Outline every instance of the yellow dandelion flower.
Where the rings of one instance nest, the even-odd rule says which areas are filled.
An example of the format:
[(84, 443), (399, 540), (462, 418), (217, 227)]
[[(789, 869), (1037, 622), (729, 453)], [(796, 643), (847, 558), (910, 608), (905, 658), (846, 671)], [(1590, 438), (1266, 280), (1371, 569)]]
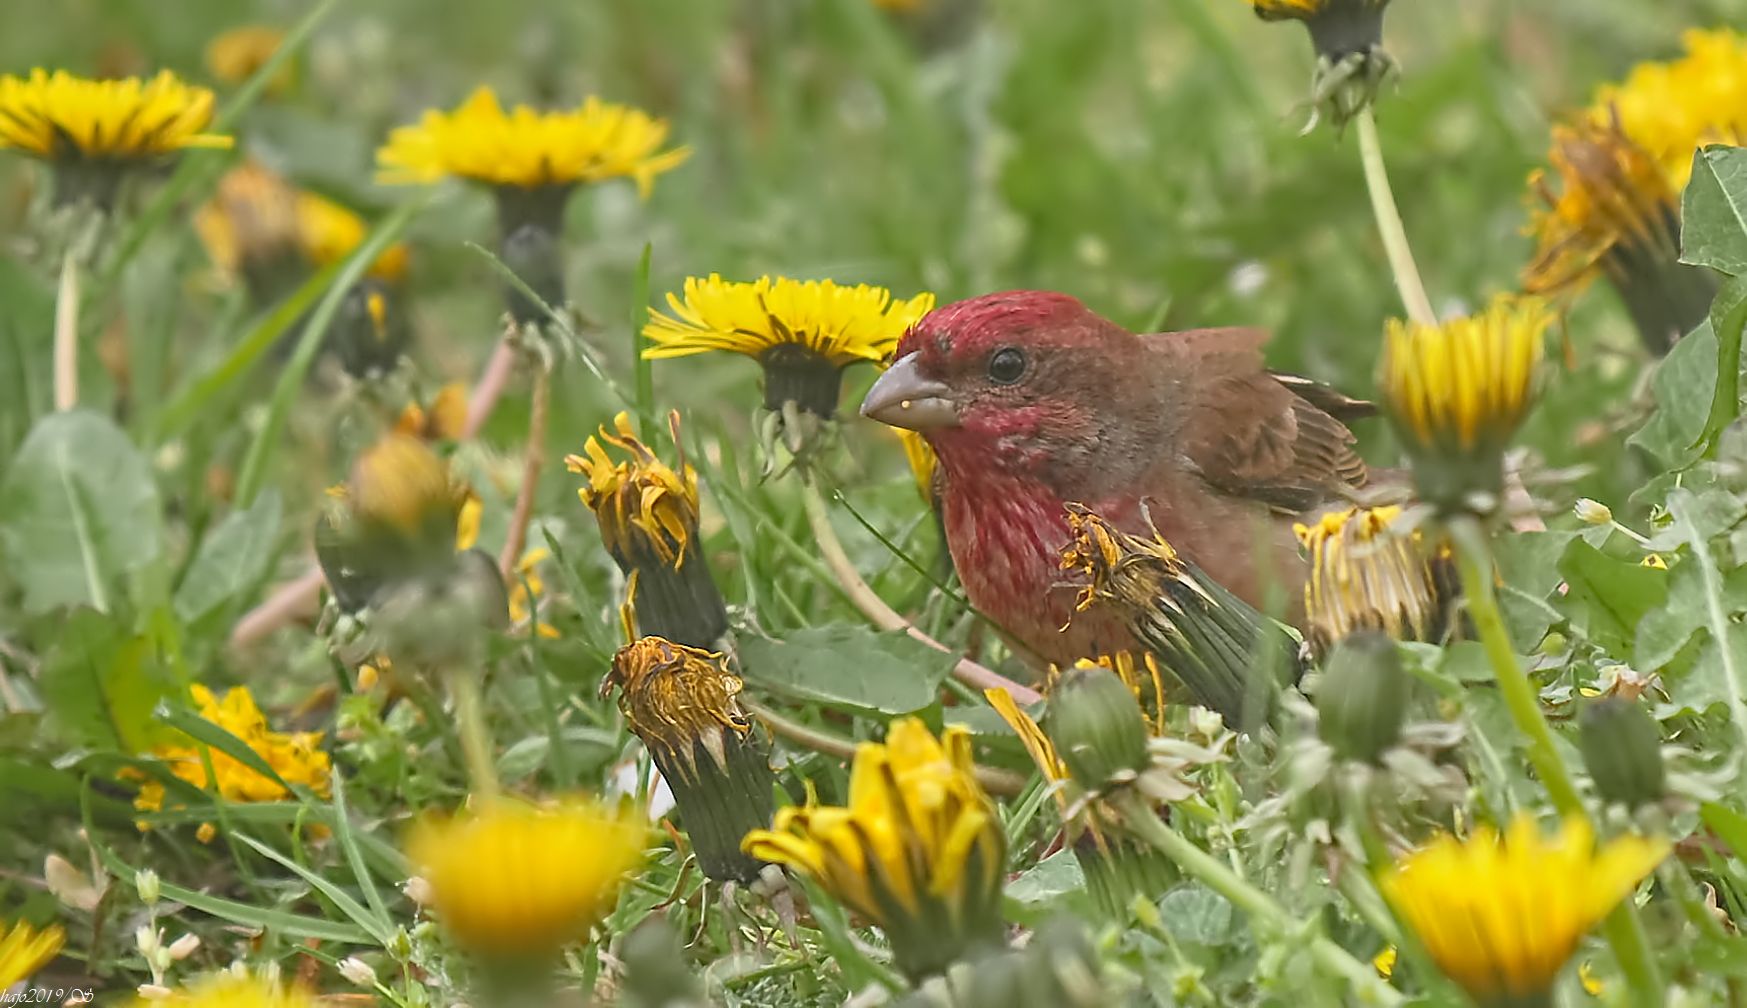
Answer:
[[(283, 44), (284, 31), (266, 25), (244, 25), (221, 32), (208, 43), (204, 54), (207, 68), (215, 79), (225, 84), (238, 85), (248, 80), (268, 62)], [(294, 78), (294, 70), (286, 63), (268, 86), (269, 92), (277, 92), (289, 87)]]
[(1434, 640), (1443, 631), (1443, 606), (1453, 589), (1448, 548), (1430, 549), (1417, 528), (1408, 533), (1391, 527), (1401, 516), (1400, 506), (1352, 508), (1326, 513), (1315, 524), (1295, 524), (1294, 532), (1310, 558), (1311, 574), (1304, 588), (1306, 626), (1312, 650), (1319, 655), (1350, 634), (1362, 629), (1379, 630), (1398, 640)]
[(975, 778), (970, 733), (958, 726), (948, 727), (937, 741), (919, 719), (905, 718), (891, 724), (885, 744), (863, 743), (855, 753), (847, 807), (809, 805), (778, 810), (772, 828), (748, 833), (743, 846), (749, 854), (805, 872), (850, 909), (881, 926), (890, 942), (897, 965), (913, 979), (939, 972), (977, 945), (998, 943), (1001, 930), (1000, 900), (1006, 841), (994, 808)]
[(465, 496), (457, 515), (455, 546), (457, 553), (472, 549), (477, 543), (479, 536), (483, 510), (483, 504), (476, 494), (469, 491)]
[(618, 651), (600, 689), (603, 695), (618, 689), (618, 706), (632, 732), (641, 739), (670, 788), (704, 875), (715, 880), (749, 882), (756, 878), (763, 863), (740, 850), (741, 839), (750, 831), (771, 823), (774, 779), (765, 749), (755, 741), (751, 721), (735, 700), (744, 683), (727, 668), (723, 655), (649, 636), (634, 641)]
[(1623, 82), (1599, 87), (1592, 105), (1553, 129), (1548, 171), (1533, 172), (1529, 184), (1537, 203), (1529, 225), (1537, 251), (1524, 272), (1524, 289), (1537, 294), (1575, 294), (1596, 274), (1605, 275), (1620, 294), (1649, 348), (1660, 352), (1704, 318), (1715, 292), (1715, 283), (1704, 271), (1679, 264), (1679, 200), (1689, 178), (1694, 150), (1709, 143), (1747, 144), (1747, 35), (1728, 29), (1688, 31), (1683, 37), (1685, 53), (1674, 60), (1639, 63)]
[(428, 408), (416, 402), (409, 402), (396, 419), (393, 429), (399, 433), (429, 441), (446, 441), (459, 440), (463, 432), (468, 410), (468, 389), (463, 383), (451, 382), (441, 387), (430, 401)]
[(415, 537), (431, 523), (437, 522), (446, 540), (457, 527), (457, 517), (464, 496), (452, 480), (447, 466), (423, 441), (392, 431), (363, 453), (354, 466), (347, 488), (347, 500), (358, 517)]
[(1391, 320), (1386, 330), (1379, 380), (1384, 405), (1413, 459), (1417, 485), (1423, 498), (1444, 509), (1473, 507), (1479, 494), (1486, 507), (1495, 506), (1502, 486), (1502, 453), (1533, 404), (1537, 372), (1543, 353), (1543, 335), (1554, 317), (1544, 301), (1535, 297), (1500, 295), (1481, 313), (1434, 326)]
[(133, 1008), (156, 1008), (171, 1004), (177, 1008), (317, 1008), (322, 1003), (316, 996), (298, 986), (286, 986), (262, 977), (221, 972), (194, 982), (164, 998), (139, 997), (132, 1002)]
[(65, 932), (59, 925), (38, 929), (23, 921), (16, 921), (9, 928), (0, 926), (0, 991), (6, 991), (19, 982), (29, 978), (57, 955), (64, 944)]
[[(330, 767), (329, 756), (319, 748), (323, 735), (318, 732), (283, 733), (272, 730), (247, 687), (230, 688), (221, 700), (205, 685), (193, 684), (191, 694), (201, 718), (220, 727), (248, 746), (287, 784), (302, 785), (323, 798), (328, 794)], [(192, 745), (172, 742), (156, 746), (151, 754), (165, 763), (176, 777), (203, 790), (214, 790), (229, 802), (262, 802), (286, 800), (294, 796), (282, 784), (239, 760), (215, 748)], [(162, 810), (166, 787), (157, 780), (143, 781), (134, 806), (143, 811)], [(211, 759), (212, 777), (207, 776), (206, 755)]]
[(521, 626), (533, 621), (533, 629), (539, 637), (553, 639), (560, 636), (556, 628), (545, 622), (534, 619), (539, 601), (545, 592), (545, 584), (539, 572), (539, 566), (550, 557), (550, 551), (542, 546), (526, 550), (518, 561), (513, 573), (508, 595), (508, 611), (513, 625)]
[(635, 108), (606, 102), (593, 95), (573, 110), (544, 112), (523, 104), (505, 110), (490, 87), (480, 87), (454, 112), (427, 111), (418, 124), (395, 128), (377, 155), (382, 183), (433, 183), (447, 177), (458, 177), (501, 187), (537, 189), (595, 183), (621, 177), (631, 178), (646, 197), (656, 176), (680, 165), (689, 155), (689, 148), (662, 150), (669, 132), (668, 122)]
[(920, 432), (902, 428), (893, 428), (900, 440), (909, 467), (919, 490), (925, 500), (932, 503), (936, 496), (934, 484), (938, 463), (937, 457), (925, 438)]
[(447, 819), (433, 817), (419, 822), (408, 838), (405, 851), (419, 876), (427, 882), (437, 918), (460, 945), (481, 956), (517, 960), (554, 955), (565, 945), (582, 939), (614, 907), (622, 878), (642, 860), (642, 831), (633, 815), (616, 813), (589, 799), (572, 797), (541, 807), (502, 798)]
[[(359, 215), (315, 193), (300, 190), (263, 165), (249, 160), (223, 175), (212, 198), (195, 212), (195, 228), (215, 266), (225, 274), (244, 277), (261, 299), (277, 298), (288, 285), (302, 281), (302, 271), (296, 266), (319, 269), (344, 259), (364, 240), (368, 227)], [(409, 253), (403, 242), (387, 248), (369, 268), (369, 276), (396, 283), (405, 277)]]
[(230, 148), (231, 137), (202, 132), (210, 125), (213, 114), (213, 92), (186, 84), (166, 69), (151, 79), (92, 80), (37, 68), (26, 78), (0, 74), (0, 149), (10, 148), (51, 161), (78, 159), (121, 162), (156, 159), (189, 148)]
[(764, 370), (766, 407), (778, 411), (792, 401), (803, 411), (827, 418), (835, 412), (843, 367), (859, 361), (880, 362), (888, 358), (907, 329), (934, 307), (934, 295), (925, 292), (906, 300), (895, 299), (887, 289), (868, 285), (842, 286), (830, 280), (804, 281), (766, 276), (752, 282), (730, 282), (713, 273), (707, 278), (687, 278), (682, 295), (668, 294), (669, 314), (652, 308), (642, 335), (653, 344), (643, 351), (646, 359), (667, 359), (722, 349), (758, 359)]
[(1482, 1004), (1544, 997), (1586, 933), (1605, 917), (1669, 853), (1667, 842), (1624, 835), (1597, 847), (1589, 827), (1579, 819), (1568, 820), (1556, 836), (1546, 837), (1531, 816), (1523, 815), (1515, 820), (1503, 838), (1484, 826), (1465, 842), (1444, 835), (1385, 870), (1380, 883), (1386, 897), (1441, 970)]
[[(295, 203), (298, 247), (304, 259), (317, 269), (344, 260), (365, 240), (368, 230), (365, 220), (354, 212), (313, 192), (299, 191)], [(410, 252), (404, 242), (397, 242), (385, 249), (369, 267), (368, 275), (392, 282), (404, 280)]]

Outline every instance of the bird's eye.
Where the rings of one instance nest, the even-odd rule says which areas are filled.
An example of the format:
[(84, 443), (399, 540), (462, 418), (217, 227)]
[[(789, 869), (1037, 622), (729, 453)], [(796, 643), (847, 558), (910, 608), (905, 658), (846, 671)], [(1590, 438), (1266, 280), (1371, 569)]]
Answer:
[(1025, 373), (1027, 361), (1023, 351), (1015, 347), (1004, 347), (991, 354), (988, 365), (988, 375), (993, 382), (1003, 385), (1009, 385), (1018, 381)]

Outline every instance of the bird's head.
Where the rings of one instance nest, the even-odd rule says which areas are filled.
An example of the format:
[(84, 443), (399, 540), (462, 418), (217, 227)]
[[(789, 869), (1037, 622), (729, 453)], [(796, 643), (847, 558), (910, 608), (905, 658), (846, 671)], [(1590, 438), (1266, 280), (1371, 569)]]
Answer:
[(948, 476), (996, 471), (1062, 486), (1087, 487), (1100, 460), (1134, 443), (1147, 425), (1122, 416), (1122, 402), (1132, 401), (1135, 389), (1151, 380), (1143, 372), (1144, 350), (1140, 338), (1094, 313), (1069, 295), (1040, 291), (1010, 291), (981, 296), (940, 307), (919, 320), (899, 343), (894, 364), (876, 381), (861, 406), (863, 416), (922, 433), (938, 453)]

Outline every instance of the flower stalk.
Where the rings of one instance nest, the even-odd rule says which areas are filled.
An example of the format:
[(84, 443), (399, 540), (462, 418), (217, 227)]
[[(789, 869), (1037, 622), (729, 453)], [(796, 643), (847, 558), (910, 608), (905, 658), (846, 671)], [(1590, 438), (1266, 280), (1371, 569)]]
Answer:
[(1390, 183), (1375, 120), (1374, 110), (1368, 103), (1356, 114), (1361, 162), (1373, 212), (1397, 289), (1409, 318), (1423, 325), (1436, 325), (1437, 319), (1420, 275)]
[(57, 293), (53, 345), (53, 384), (56, 411), (72, 410), (78, 403), (78, 349), (80, 306), (80, 279), (76, 250), (70, 247), (63, 256)]
[(505, 543), (498, 559), (499, 572), (507, 583), (512, 581), (516, 566), (525, 548), (528, 528), (532, 516), (535, 492), (543, 466), (550, 408), (550, 372), (536, 360), (529, 422), (521, 480)]

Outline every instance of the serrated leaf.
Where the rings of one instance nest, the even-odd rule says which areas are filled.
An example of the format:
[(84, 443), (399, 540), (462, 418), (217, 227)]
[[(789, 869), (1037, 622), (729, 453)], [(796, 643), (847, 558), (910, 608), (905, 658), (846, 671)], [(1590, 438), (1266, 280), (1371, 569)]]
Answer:
[(1695, 152), (1690, 180), (1683, 196), (1681, 248), (1681, 263), (1709, 267), (1735, 277), (1747, 272), (1747, 149), (1712, 144)]
[(1499, 600), (1513, 639), (1523, 646), (1530, 646), (1542, 638), (1549, 627), (1563, 617), (1549, 602), (1557, 590), (1561, 580), (1557, 564), (1578, 534), (1570, 531), (1536, 531), (1508, 534), (1501, 538), (1496, 554), (1501, 582)]
[(1718, 342), (1710, 322), (1706, 320), (1676, 343), (1657, 365), (1651, 379), (1651, 389), (1656, 408), (1644, 425), (1628, 439), (1628, 444), (1648, 451), (1673, 467), (1687, 462), (1696, 454), (1693, 447), (1702, 437), (1716, 385)]
[(1575, 628), (1603, 647), (1616, 653), (1629, 653), (1636, 628), (1646, 613), (1665, 604), (1668, 592), (1668, 572), (1613, 558), (1582, 541), (1574, 541), (1557, 567), (1569, 589), (1557, 605), (1570, 619)]
[[(1670, 663), (1706, 623), (1707, 609), (1703, 576), (1697, 564), (1680, 563), (1671, 573), (1666, 603), (1645, 615), (1639, 623), (1632, 653), (1634, 667), (1645, 672), (1654, 671)], [(1728, 612), (1735, 614), (1747, 608), (1747, 567), (1730, 572), (1725, 581), (1724, 597)]]
[(278, 493), (269, 491), (263, 493), (251, 507), (230, 513), (204, 538), (174, 596), (176, 615), (185, 622), (192, 623), (252, 590), (267, 573), (277, 551), (277, 540), (283, 511)]
[(12, 577), (23, 587), (25, 611), (38, 614), (63, 606), (85, 604), (107, 612), (114, 580), (156, 559), (160, 552), (160, 504), (151, 468), (123, 431), (104, 415), (77, 410), (46, 415), (37, 421), (0, 482), (0, 551)]
[(939, 687), (957, 659), (896, 632), (879, 632), (862, 626), (838, 625), (801, 629), (782, 641), (754, 637), (740, 643), (741, 672), (747, 683), (796, 700), (814, 702), (862, 714), (889, 715), (913, 713), (937, 702)]
[(1180, 940), (1206, 946), (1219, 946), (1229, 943), (1235, 936), (1233, 907), (1230, 902), (1200, 883), (1188, 882), (1171, 889), (1159, 901), (1160, 916), (1169, 930)]

